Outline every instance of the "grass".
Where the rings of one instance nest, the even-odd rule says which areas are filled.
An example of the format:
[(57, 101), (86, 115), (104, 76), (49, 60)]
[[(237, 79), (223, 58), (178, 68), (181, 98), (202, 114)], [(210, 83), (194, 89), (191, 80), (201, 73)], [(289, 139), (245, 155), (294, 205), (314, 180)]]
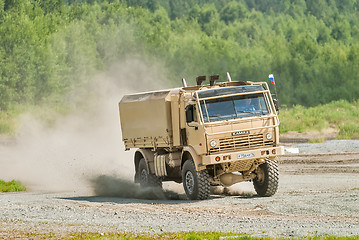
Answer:
[[(320, 131), (331, 128), (338, 130), (338, 139), (359, 139), (359, 99), (351, 103), (345, 100), (336, 101), (323, 105), (308, 108), (298, 105), (290, 109), (286, 108), (280, 109), (279, 116), (281, 123), (280, 127), (281, 133), (285, 133), (289, 131), (296, 131), (300, 133)], [(323, 139), (312, 140), (315, 141), (322, 141)]]
[(21, 182), (13, 180), (9, 182), (7, 182), (0, 180), (0, 192), (13, 192), (26, 191), (26, 188)]
[(125, 234), (119, 233), (101, 234), (97, 233), (89, 233), (75, 234), (67, 239), (74, 239), (78, 240), (83, 239), (117, 239), (130, 240), (134, 239), (147, 240), (159, 239), (172, 240), (179, 240), (183, 239), (190, 240), (204, 240), (204, 239), (208, 240), (231, 239), (236, 239), (232, 238), (240, 235), (244, 236), (243, 234), (233, 233), (208, 232), (207, 232), (177, 232), (173, 233), (153, 234), (139, 234), (129, 233)]

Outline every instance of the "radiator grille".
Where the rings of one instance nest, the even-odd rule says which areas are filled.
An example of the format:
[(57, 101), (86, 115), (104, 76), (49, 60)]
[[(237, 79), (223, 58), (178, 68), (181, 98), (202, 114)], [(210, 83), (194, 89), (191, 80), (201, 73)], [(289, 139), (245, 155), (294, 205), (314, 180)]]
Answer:
[(210, 148), (210, 154), (213, 154), (223, 152), (227, 152), (244, 150), (257, 149), (265, 147), (270, 147), (275, 146), (275, 145), (273, 140), (267, 140), (264, 135), (265, 134), (253, 134), (249, 135), (243, 135), (224, 138), (219, 139), (219, 142), (216, 148)]

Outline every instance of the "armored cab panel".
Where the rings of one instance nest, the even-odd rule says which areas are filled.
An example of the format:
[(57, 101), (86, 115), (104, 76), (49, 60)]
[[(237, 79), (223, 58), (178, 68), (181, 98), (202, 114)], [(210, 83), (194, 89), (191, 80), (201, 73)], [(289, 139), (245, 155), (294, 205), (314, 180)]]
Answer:
[(126, 149), (135, 148), (151, 148), (155, 149), (159, 147), (171, 147), (172, 143), (171, 135), (172, 131), (171, 112), (171, 90), (161, 91), (151, 92), (129, 95), (125, 95), (119, 103), (120, 117), (123, 141), (124, 141)]

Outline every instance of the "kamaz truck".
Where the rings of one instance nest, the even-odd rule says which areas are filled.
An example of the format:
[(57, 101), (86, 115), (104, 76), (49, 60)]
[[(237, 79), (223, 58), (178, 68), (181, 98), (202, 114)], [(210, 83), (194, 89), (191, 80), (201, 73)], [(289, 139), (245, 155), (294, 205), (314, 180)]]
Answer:
[(221, 186), (228, 187), (241, 181), (252, 181), (256, 192), (260, 196), (272, 196), (278, 189), (278, 156), (283, 155), (283, 147), (279, 146), (279, 120), (277, 114), (277, 108), (266, 82), (254, 82), (232, 81), (227, 72), (227, 81), (216, 83), (220, 75), (209, 76), (209, 84), (203, 84), (207, 77), (201, 76), (196, 78), (197, 86), (188, 86), (183, 78), (183, 87), (179, 88), (125, 95), (119, 103), (120, 119), (123, 140), (126, 150), (136, 148), (134, 155), (135, 182), (143, 186), (162, 187), (162, 181), (174, 181), (182, 184), (188, 198), (194, 200), (207, 199), (210, 194), (210, 186)]

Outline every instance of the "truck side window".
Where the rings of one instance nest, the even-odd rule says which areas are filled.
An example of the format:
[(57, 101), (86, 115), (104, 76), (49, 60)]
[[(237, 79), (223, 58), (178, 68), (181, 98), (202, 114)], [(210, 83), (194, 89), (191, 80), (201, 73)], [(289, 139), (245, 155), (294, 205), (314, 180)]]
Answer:
[(188, 105), (188, 107), (187, 105), (185, 109), (186, 115), (186, 121), (187, 123), (195, 121), (194, 120), (194, 106), (192, 105)]

